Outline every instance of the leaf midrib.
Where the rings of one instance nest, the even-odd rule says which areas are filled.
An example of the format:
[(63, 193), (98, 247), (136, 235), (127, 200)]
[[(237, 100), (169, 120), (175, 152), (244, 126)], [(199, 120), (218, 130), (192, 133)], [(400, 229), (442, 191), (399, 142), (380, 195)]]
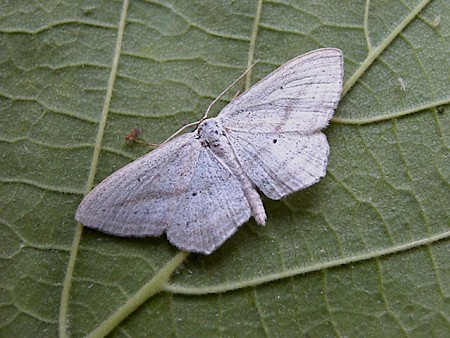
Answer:
[(193, 295), (199, 295), (221, 293), (248, 287), (256, 286), (262, 284), (298, 275), (335, 267), (352, 263), (355, 263), (397, 253), (430, 244), (450, 237), (450, 230), (434, 236), (431, 236), (426, 238), (373, 251), (359, 254), (343, 258), (308, 266), (295, 268), (280, 272), (250, 279), (232, 283), (216, 284), (212, 286), (192, 287), (187, 287), (177, 283), (172, 284), (168, 283), (168, 286), (163, 289), (168, 292), (176, 294)]

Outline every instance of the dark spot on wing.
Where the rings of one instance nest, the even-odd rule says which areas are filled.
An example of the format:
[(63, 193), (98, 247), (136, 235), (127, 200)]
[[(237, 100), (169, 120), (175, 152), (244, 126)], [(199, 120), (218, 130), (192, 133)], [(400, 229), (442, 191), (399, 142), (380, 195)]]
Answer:
[(273, 139), (273, 142), (274, 144), (277, 143), (278, 140), (277, 139)]

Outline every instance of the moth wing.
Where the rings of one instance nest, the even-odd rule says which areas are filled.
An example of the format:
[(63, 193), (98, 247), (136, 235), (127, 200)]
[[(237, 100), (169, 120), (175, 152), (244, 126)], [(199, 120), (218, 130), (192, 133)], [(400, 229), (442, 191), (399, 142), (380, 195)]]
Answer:
[(108, 233), (121, 236), (160, 236), (169, 225), (171, 219), (184, 195), (188, 193), (190, 179), (195, 172), (197, 160), (202, 149), (194, 134), (190, 133), (181, 136), (161, 146), (117, 171), (97, 185), (82, 201), (77, 210), (75, 218), (84, 225)]
[(277, 200), (294, 192), (305, 188), (317, 182), (325, 175), (329, 152), (329, 146), (325, 135), (321, 131), (310, 134), (301, 134), (293, 132), (277, 133), (258, 133), (229, 131), (228, 136), (238, 160), (249, 178), (267, 197)]
[(244, 195), (241, 184), (237, 179), (207, 147), (200, 153), (197, 164), (188, 186), (188, 192), (180, 201), (177, 209), (167, 230), (167, 236), (170, 242), (182, 250), (198, 252), (209, 254), (217, 248), (237, 230), (239, 226), (246, 222), (251, 216), (250, 207)]
[(342, 53), (339, 49), (325, 48), (313, 51), (297, 57), (284, 64), (254, 85), (246, 92), (229, 103), (219, 114), (223, 126), (237, 130), (259, 132), (275, 132), (295, 131), (309, 134), (316, 130), (322, 129), (327, 126), (339, 101), (343, 83), (343, 58)]
[(338, 103), (342, 89), (343, 79), (343, 59), (341, 50), (330, 48), (313, 51), (295, 58), (283, 65), (256, 84), (248, 91), (227, 105), (219, 115), (221, 122), (234, 149), (237, 158), (254, 184), (267, 196), (272, 199), (279, 199), (315, 183), (325, 175), (329, 152), (329, 146), (325, 136), (320, 130), (326, 127)]
[(251, 217), (250, 207), (244, 195), (239, 181), (211, 152), (208, 148), (203, 147), (193, 133), (182, 135), (126, 166), (104, 180), (83, 199), (76, 213), (76, 219), (86, 226), (108, 233), (121, 236), (160, 236), (165, 230), (171, 243), (183, 250), (210, 254), (235, 232), (237, 228)]

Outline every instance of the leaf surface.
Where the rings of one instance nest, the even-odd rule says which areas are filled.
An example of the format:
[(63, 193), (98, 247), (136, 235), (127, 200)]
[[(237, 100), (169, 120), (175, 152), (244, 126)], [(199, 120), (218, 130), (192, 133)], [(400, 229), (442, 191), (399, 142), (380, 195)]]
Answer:
[[(26, 337), (103, 335), (111, 331), (114, 336), (343, 336), (353, 337), (444, 336), (450, 328), (449, 202), (450, 144), (450, 7), (443, 1), (258, 1), (63, 1), (2, 3), (0, 14), (0, 146), (2, 157), (0, 173), (0, 270), (0, 335)], [(123, 141), (132, 127), (143, 129), (145, 141), (160, 143), (182, 126), (201, 117), (209, 103), (257, 58), (250, 80), (251, 84), (293, 57), (320, 47), (336, 47), (344, 50), (346, 90), (332, 122), (326, 131), (332, 151), (326, 177), (319, 184), (279, 201), (263, 200), (269, 217), (266, 228), (249, 221), (215, 253), (209, 256), (181, 254), (163, 238), (122, 239), (79, 227), (73, 218), (84, 193), (111, 173), (150, 149)], [(232, 91), (215, 107), (215, 114), (235, 95)]]

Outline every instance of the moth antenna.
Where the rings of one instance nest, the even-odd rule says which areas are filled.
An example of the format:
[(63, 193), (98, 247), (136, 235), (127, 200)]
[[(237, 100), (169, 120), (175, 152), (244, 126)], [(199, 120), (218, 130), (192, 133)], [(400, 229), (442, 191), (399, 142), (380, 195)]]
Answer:
[(249, 67), (234, 81), (223, 91), (219, 94), (219, 96), (212, 101), (207, 108), (207, 109), (203, 117), (199, 120), (185, 125), (173, 134), (165, 141), (162, 144), (166, 143), (178, 135), (183, 131), (188, 128), (199, 124), (208, 117), (208, 115), (213, 105), (229, 90), (247, 74), (256, 64), (259, 60), (257, 60)]
[(208, 115), (213, 105), (229, 90), (247, 74), (254, 66), (259, 60), (257, 60), (249, 67), (234, 81), (215, 99), (210, 103), (201, 121), (207, 118)]

